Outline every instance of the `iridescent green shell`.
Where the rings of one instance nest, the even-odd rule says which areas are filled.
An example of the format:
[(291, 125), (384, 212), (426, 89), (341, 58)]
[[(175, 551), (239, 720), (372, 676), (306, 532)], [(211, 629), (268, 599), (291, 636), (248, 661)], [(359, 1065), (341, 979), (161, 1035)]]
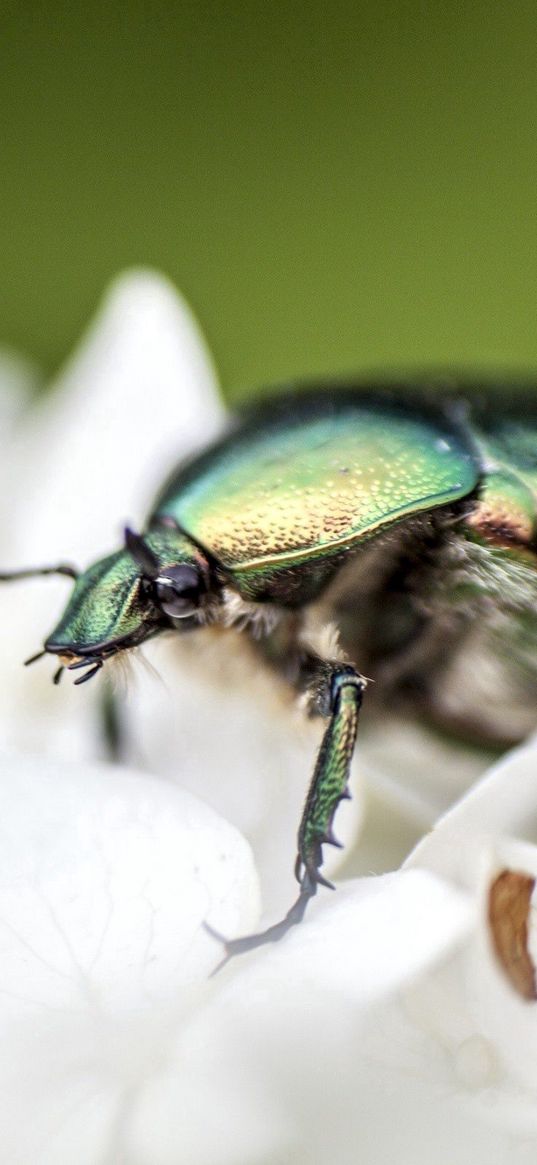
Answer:
[(130, 555), (125, 551), (119, 551), (93, 564), (77, 579), (71, 596), (61, 619), (47, 641), (46, 648), (58, 650), (96, 649), (102, 644), (131, 634), (137, 630), (140, 622), (138, 597), (140, 586), (139, 573)]
[(252, 593), (255, 575), (274, 577), (275, 572), (302, 565), (315, 569), (315, 565), (349, 550), (399, 519), (454, 502), (472, 493), (479, 479), (480, 468), (474, 447), (464, 427), (447, 407), (434, 409), (420, 401), (398, 401), (390, 395), (342, 392), (297, 396), (265, 407), (213, 448), (178, 473), (165, 489), (155, 508), (156, 517), (172, 519), (215, 558), (231, 576)]
[[(149, 627), (143, 623), (151, 613), (144, 598), (140, 568), (125, 548), (96, 562), (79, 576), (60, 621), (46, 641), (47, 650), (97, 652), (105, 645), (119, 644), (126, 639), (131, 645), (147, 636)], [(146, 542), (163, 569), (179, 561), (191, 562), (196, 560), (196, 550), (177, 531), (157, 530), (146, 535)]]

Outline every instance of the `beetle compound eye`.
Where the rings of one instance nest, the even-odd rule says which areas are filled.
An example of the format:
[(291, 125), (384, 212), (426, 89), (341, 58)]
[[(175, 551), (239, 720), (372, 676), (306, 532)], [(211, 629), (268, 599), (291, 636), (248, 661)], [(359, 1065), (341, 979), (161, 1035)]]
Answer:
[(195, 613), (199, 606), (201, 590), (201, 581), (199, 573), (192, 566), (184, 565), (173, 568), (156, 578), (155, 586), (157, 601), (163, 613), (173, 618), (185, 618)]
[(189, 616), (193, 614), (197, 608), (198, 604), (197, 600), (199, 596), (199, 592), (192, 593), (188, 591), (181, 593), (177, 593), (172, 585), (157, 582), (156, 589), (158, 603), (162, 611), (167, 615), (173, 618), (181, 618)]

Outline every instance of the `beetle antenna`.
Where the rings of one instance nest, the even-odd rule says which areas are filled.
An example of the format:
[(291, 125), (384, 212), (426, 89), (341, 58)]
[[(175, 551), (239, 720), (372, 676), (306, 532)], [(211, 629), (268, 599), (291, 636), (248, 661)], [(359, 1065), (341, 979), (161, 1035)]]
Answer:
[(127, 527), (125, 529), (125, 542), (127, 548), (136, 562), (142, 569), (144, 577), (153, 580), (157, 578), (160, 570), (160, 566), (157, 558), (144, 540), (143, 536), (138, 534)]
[(37, 576), (58, 574), (72, 578), (74, 580), (78, 579), (80, 572), (72, 566), (67, 564), (59, 564), (51, 567), (33, 568), (7, 572), (0, 572), (0, 582), (8, 581), (16, 581)]
[(58, 685), (64, 670), (65, 670), (64, 665), (60, 665), (56, 672), (54, 673), (53, 680), (54, 685)]

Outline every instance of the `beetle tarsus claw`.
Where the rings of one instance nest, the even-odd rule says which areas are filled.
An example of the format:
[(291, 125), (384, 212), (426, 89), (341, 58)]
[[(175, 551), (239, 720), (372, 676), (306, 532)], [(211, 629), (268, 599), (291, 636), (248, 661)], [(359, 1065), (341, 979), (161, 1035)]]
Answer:
[[(221, 943), (224, 949), (224, 956), (211, 973), (210, 978), (219, 973), (230, 960), (237, 955), (243, 954), (267, 944), (280, 941), (292, 927), (301, 922), (310, 899), (315, 896), (319, 879), (317, 875), (314, 880), (312, 875), (306, 871), (298, 897), (283, 919), (279, 922), (258, 933), (229, 940), (204, 920), (203, 926), (209, 935)], [(321, 884), (334, 888), (331, 884), (322, 880)]]

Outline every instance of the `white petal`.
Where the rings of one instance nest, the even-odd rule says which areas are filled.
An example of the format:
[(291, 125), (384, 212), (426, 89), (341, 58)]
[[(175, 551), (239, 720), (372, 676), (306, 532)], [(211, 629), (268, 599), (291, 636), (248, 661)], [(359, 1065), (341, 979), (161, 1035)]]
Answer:
[(283, 989), (300, 992), (329, 990), (344, 994), (360, 1007), (364, 1007), (402, 987), (430, 964), (442, 958), (471, 928), (472, 914), (466, 897), (425, 871), (408, 871), (344, 883), (334, 896), (312, 903), (304, 921), (280, 942), (249, 954), (249, 970), (235, 970), (230, 987), (230, 995), (261, 984), (278, 996)]
[(390, 717), (381, 725), (377, 722), (369, 727), (367, 719), (367, 704), (364, 704), (361, 732), (358, 743), (365, 775), (369, 786), (396, 815), (401, 814), (422, 831), (432, 827), (440, 815), (459, 799), (486, 770), (492, 761), (485, 749), (469, 748), (462, 743), (441, 737), (425, 724), (420, 724), (406, 718)]
[[(407, 1002), (415, 1023), (449, 1050), (462, 1083), (475, 1090), (476, 1104), (493, 1111), (504, 1126), (531, 1134), (537, 1146), (537, 1073), (535, 1069), (535, 1045), (537, 1038), (537, 1005), (522, 998), (514, 989), (493, 950), (489, 918), (489, 893), (493, 881), (503, 869), (537, 877), (537, 789), (535, 779), (537, 751), (534, 741), (503, 758), (468, 795), (440, 820), (433, 832), (419, 843), (406, 866), (431, 869), (474, 892), (480, 905), (479, 924), (473, 940), (464, 953), (429, 982), (425, 990), (411, 992)], [(535, 964), (536, 924), (534, 908), (528, 917), (530, 954)]]
[(256, 918), (257, 887), (249, 849), (237, 831), (196, 798), (170, 784), (116, 766), (72, 766), (3, 754), (0, 823), (0, 912), (3, 952), (0, 963), (4, 993), (11, 989), (32, 1008), (45, 1005), (83, 1004), (92, 995), (104, 1006), (130, 1007), (177, 995), (183, 984), (205, 976), (217, 959), (214, 943), (200, 926), (204, 918), (225, 932), (244, 924), (249, 930)]
[[(290, 1165), (316, 1164), (330, 1159), (346, 1165), (362, 1159), (373, 1165), (397, 1159), (419, 1165), (462, 1163), (466, 1165), (531, 1165), (537, 1146), (528, 1103), (515, 1106), (516, 1089), (508, 1082), (499, 1052), (472, 1012), (473, 1000), (460, 970), (454, 1018), (450, 1020), (449, 1007), (454, 1002), (445, 984), (454, 967), (465, 968), (467, 945), (461, 946), (473, 916), (466, 899), (427, 874), (407, 882), (407, 875), (394, 875), (349, 887), (338, 908), (314, 908), (308, 921), (276, 948), (255, 952), (222, 974), (216, 997), (184, 1028), (164, 1071), (142, 1089), (126, 1137), (133, 1159), (151, 1159), (153, 1165), (174, 1165), (183, 1159), (194, 1165), (247, 1165), (252, 1161), (283, 1160)], [(190, 1065), (186, 1089), (181, 1067)]]
[[(344, 1164), (362, 1156), (375, 1165), (396, 1157), (418, 1163), (463, 1161), (501, 1165), (507, 1160), (530, 1165), (537, 1150), (537, 1077), (534, 1052), (537, 1035), (537, 1007), (517, 997), (492, 954), (485, 902), (477, 909), (495, 871), (506, 866), (537, 874), (537, 847), (501, 839), (505, 829), (534, 838), (537, 818), (536, 747), (526, 747), (503, 762), (446, 816), (415, 852), (415, 865), (429, 866), (474, 891), (475, 909), (457, 919), (467, 940), (462, 946), (450, 928), (450, 889), (436, 911), (425, 895), (410, 896), (410, 909), (405, 911), (404, 874), (348, 889), (355, 902), (356, 917), (339, 892), (336, 903), (316, 904), (301, 928), (263, 958), (260, 951), (252, 954), (244, 970), (230, 971), (224, 1044), (233, 1036), (237, 1088), (240, 1071), (261, 1074), (273, 1114), (274, 1155), (291, 1162), (320, 1162), (328, 1156)], [(438, 945), (438, 957), (420, 965), (419, 954), (429, 935)], [(164, 1136), (158, 1165), (172, 1165), (171, 1143)], [(263, 1111), (262, 1099), (250, 1084), (249, 1111)], [(159, 1091), (156, 1083), (147, 1097), (146, 1125)], [(326, 910), (325, 934), (314, 932)], [(255, 1000), (248, 1008), (248, 1022), (242, 1010), (242, 999)], [(478, 922), (472, 936), (467, 927), (473, 916)], [(228, 1091), (233, 1077), (230, 1067), (225, 1074)], [(223, 1021), (213, 1018), (213, 1033)]]
[[(185, 1159), (195, 1165), (274, 1160), (320, 1162), (324, 1160), (375, 1160), (376, 1131), (356, 1087), (371, 1069), (363, 1063), (361, 1035), (372, 1008), (448, 952), (467, 931), (468, 913), (465, 900), (430, 875), (393, 875), (346, 886), (334, 901), (313, 907), (307, 920), (276, 947), (262, 949), (228, 967), (217, 981), (217, 995), (182, 1033), (166, 1070), (141, 1093), (129, 1142), (156, 1165), (175, 1165), (179, 1133)], [(179, 1067), (187, 1061), (190, 1068), (186, 1091)], [(210, 1114), (207, 1121), (199, 1121), (201, 1111)]]
[(224, 932), (255, 925), (258, 906), (258, 887), (248, 848), (236, 832), (201, 803), (176, 788), (129, 771), (86, 766), (64, 767), (3, 756), (0, 823), (0, 1008), (3, 1036), (0, 1057), (0, 1089), (4, 1111), (0, 1132), (0, 1156), (4, 1161), (91, 1162), (114, 1156), (114, 1140), (133, 1091), (164, 1064), (170, 1043), (209, 989), (205, 976), (219, 957), (218, 948), (201, 925), (205, 918)]
[(22, 503), (12, 541), (17, 554), (51, 560), (77, 558), (82, 566), (115, 545), (126, 518), (142, 521), (153, 494), (175, 462), (218, 431), (223, 415), (210, 356), (188, 306), (164, 278), (148, 272), (134, 272), (120, 277), (108, 294), (98, 316), (54, 388), (28, 415), (26, 430), (14, 452), (15, 498)]
[(537, 783), (535, 777), (537, 766), (537, 743), (530, 743), (513, 751), (491, 768), (479, 782), (439, 820), (433, 831), (423, 838), (408, 859), (406, 867), (424, 867), (465, 887), (475, 888), (478, 883), (482, 866), (482, 854), (498, 837), (510, 835), (537, 840), (536, 822), (537, 816)]

